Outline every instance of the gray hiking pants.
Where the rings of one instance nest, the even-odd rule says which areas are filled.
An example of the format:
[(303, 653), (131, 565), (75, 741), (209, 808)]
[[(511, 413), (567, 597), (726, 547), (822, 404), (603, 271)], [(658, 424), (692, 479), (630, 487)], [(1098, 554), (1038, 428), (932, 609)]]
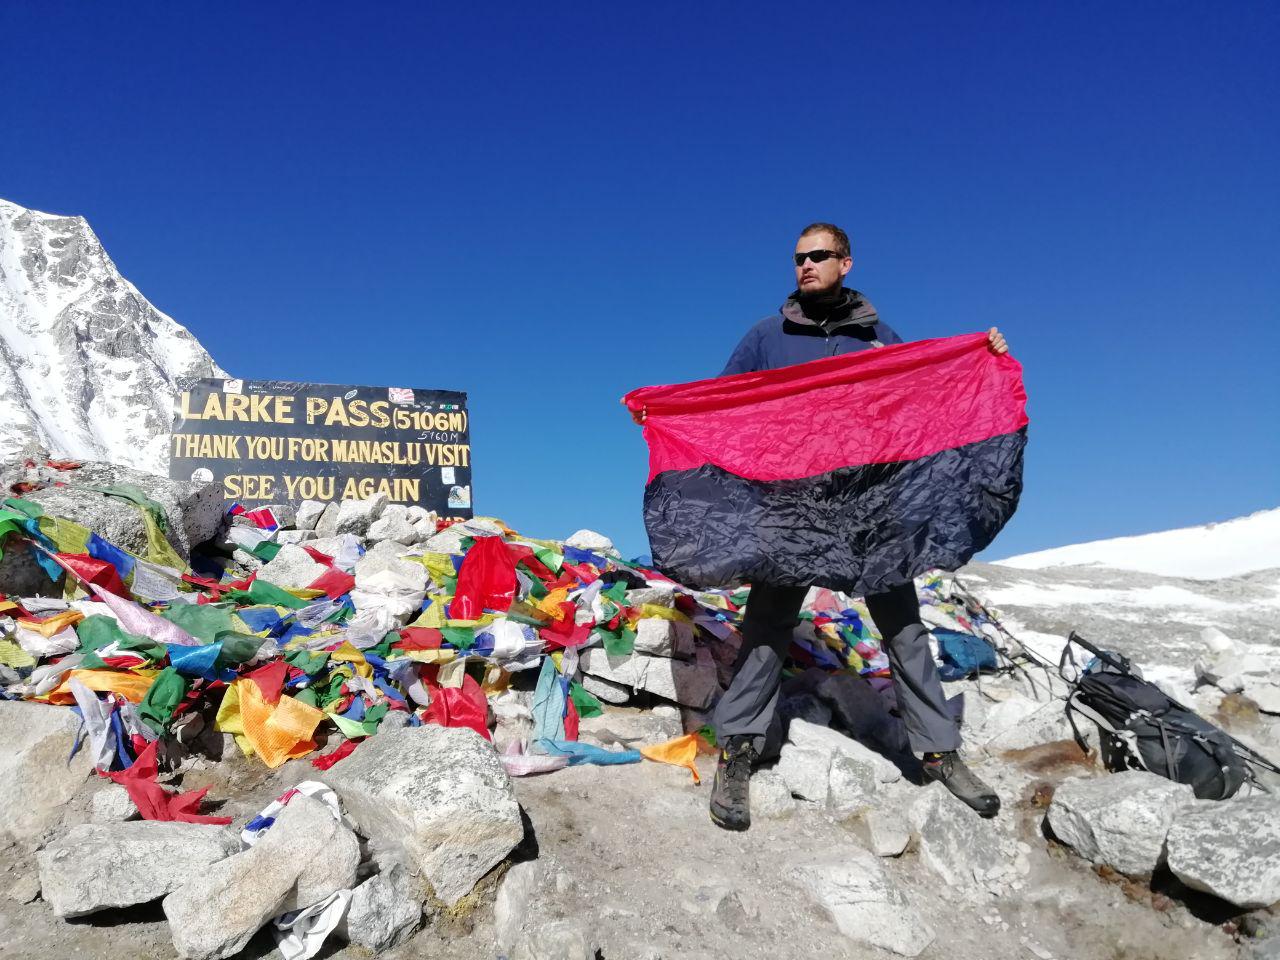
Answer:
[[(764, 752), (765, 739), (777, 711), (783, 664), (808, 588), (762, 585), (752, 586), (742, 626), (742, 643), (731, 684), (715, 708), (712, 719), (720, 744), (733, 735), (752, 735), (757, 752)], [(961, 744), (959, 716), (944, 694), (926, 629), (920, 621), (918, 600), (913, 583), (908, 583), (865, 598), (868, 610), (885, 643), (900, 714), (904, 720), (911, 748), (917, 753), (955, 751)]]

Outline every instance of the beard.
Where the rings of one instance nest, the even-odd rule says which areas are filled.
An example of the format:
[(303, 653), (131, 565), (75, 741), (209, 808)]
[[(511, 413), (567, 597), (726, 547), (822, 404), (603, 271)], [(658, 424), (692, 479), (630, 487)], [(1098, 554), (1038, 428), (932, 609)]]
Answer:
[(810, 302), (833, 301), (840, 295), (842, 287), (842, 277), (837, 277), (831, 284), (821, 287), (813, 285), (798, 288), (798, 299)]

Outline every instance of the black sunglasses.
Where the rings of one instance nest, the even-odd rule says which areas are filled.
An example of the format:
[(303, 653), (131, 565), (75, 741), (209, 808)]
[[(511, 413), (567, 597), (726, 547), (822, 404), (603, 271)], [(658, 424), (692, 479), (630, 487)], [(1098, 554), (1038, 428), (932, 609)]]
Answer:
[(816, 263), (821, 263), (829, 259), (841, 256), (835, 251), (823, 249), (819, 249), (795, 254), (794, 259), (796, 266), (801, 266), (807, 258)]

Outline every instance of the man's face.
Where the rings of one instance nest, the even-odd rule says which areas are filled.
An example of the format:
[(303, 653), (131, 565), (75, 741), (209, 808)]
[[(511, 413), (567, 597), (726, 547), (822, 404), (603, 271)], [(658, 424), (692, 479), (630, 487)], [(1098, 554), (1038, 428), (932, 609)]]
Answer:
[[(833, 256), (819, 263), (807, 258), (795, 267), (797, 288), (801, 294), (812, 295), (832, 291), (839, 287), (852, 266), (852, 258)], [(835, 239), (830, 233), (823, 231), (803, 236), (798, 240), (795, 250), (796, 256), (812, 251), (833, 251), (835, 247)]]

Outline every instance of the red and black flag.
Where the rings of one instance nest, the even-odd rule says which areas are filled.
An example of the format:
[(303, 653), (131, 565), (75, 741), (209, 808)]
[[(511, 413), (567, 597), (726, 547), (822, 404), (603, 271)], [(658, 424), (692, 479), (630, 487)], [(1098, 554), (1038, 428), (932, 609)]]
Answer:
[(630, 410), (646, 410), (644, 435), (650, 449), (650, 471), (643, 512), (656, 568), (678, 581), (703, 588), (741, 582), (824, 586), (862, 596), (905, 582), (931, 568), (956, 569), (989, 544), (1015, 511), (1021, 491), (1027, 419), (1020, 364), (1008, 354), (994, 355), (984, 333), (891, 346), (782, 368), (678, 385), (640, 388), (624, 398)]

